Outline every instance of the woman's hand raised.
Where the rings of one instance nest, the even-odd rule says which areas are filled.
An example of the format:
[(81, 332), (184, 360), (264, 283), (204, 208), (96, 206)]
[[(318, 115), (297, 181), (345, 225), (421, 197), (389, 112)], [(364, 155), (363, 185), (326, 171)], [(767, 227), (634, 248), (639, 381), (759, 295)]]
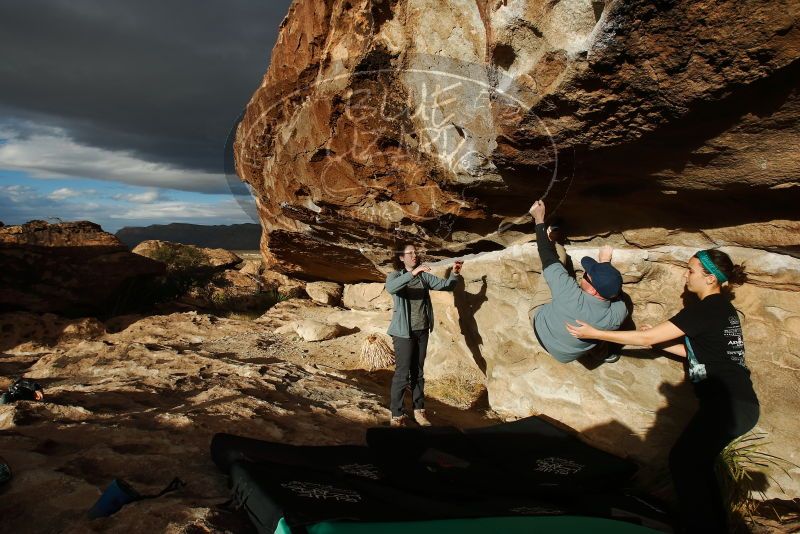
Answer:
[(418, 266), (412, 271), (412, 275), (415, 276), (422, 272), (428, 272), (432, 269), (427, 265), (423, 264)]

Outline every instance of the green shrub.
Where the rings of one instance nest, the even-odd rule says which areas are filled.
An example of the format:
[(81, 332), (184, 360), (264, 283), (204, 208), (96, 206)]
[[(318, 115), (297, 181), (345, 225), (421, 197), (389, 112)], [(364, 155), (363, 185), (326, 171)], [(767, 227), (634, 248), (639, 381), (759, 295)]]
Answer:
[(207, 258), (200, 250), (192, 247), (175, 247), (163, 246), (154, 250), (150, 258), (166, 264), (166, 274), (156, 285), (154, 289), (154, 302), (165, 302), (179, 298), (187, 293), (190, 289), (207, 287), (215, 275), (214, 269), (207, 265)]
[(239, 297), (226, 290), (231, 284), (224, 276), (208, 264), (208, 260), (201, 250), (193, 247), (179, 247), (161, 246), (149, 253), (150, 258), (166, 265), (166, 272), (163, 276), (132, 281), (126, 285), (115, 302), (111, 303), (108, 315), (112, 316), (117, 314), (148, 309), (156, 304), (167, 303), (177, 300), (191, 292), (192, 296), (209, 303), (210, 310), (223, 315), (236, 313), (254, 320), (275, 304), (290, 298), (274, 289), (252, 296)]
[(202, 266), (207, 260), (206, 256), (198, 249), (193, 247), (177, 247), (161, 246), (154, 250), (150, 258), (163, 263), (167, 266), (167, 272), (176, 272), (196, 270)]
[(745, 519), (753, 520), (753, 514), (759, 504), (754, 495), (758, 495), (762, 501), (767, 499), (764, 493), (763, 480), (767, 477), (780, 487), (780, 485), (768, 472), (770, 468), (776, 468), (789, 476), (787, 468), (798, 466), (782, 458), (767, 453), (762, 450), (769, 442), (764, 441), (767, 434), (751, 432), (736, 439), (723, 450), (718, 459), (716, 467), (724, 499), (728, 506), (732, 525), (739, 524)]
[(275, 290), (270, 290), (248, 298), (247, 299), (248, 306), (243, 310), (241, 304), (235, 296), (222, 292), (218, 292), (213, 295), (211, 299), (214, 311), (225, 317), (240, 320), (253, 320), (258, 318), (263, 315), (266, 311), (279, 302), (287, 300), (287, 297)]

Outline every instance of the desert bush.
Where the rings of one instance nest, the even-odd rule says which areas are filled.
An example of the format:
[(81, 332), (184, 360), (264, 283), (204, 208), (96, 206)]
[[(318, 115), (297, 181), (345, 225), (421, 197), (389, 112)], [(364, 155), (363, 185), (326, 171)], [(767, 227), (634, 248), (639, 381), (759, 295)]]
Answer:
[(165, 264), (168, 272), (179, 272), (196, 270), (205, 264), (207, 260), (206, 256), (199, 249), (192, 247), (178, 247), (160, 246), (151, 253), (150, 258)]
[[(719, 456), (716, 466), (717, 474), (721, 484), (721, 491), (729, 509), (731, 525), (742, 525), (745, 519), (754, 521), (753, 515), (761, 501), (766, 500), (763, 481), (767, 477), (780, 488), (780, 484), (769, 474), (769, 470), (778, 469), (790, 477), (787, 469), (798, 466), (780, 457), (764, 452), (766, 434), (752, 432), (739, 437), (728, 445)], [(779, 519), (779, 514), (774, 513)]]
[(177, 298), (185, 294), (189, 289), (203, 287), (209, 284), (215, 276), (215, 270), (208, 266), (206, 256), (198, 249), (190, 247), (183, 247), (177, 248), (162, 246), (154, 251), (150, 258), (166, 264), (166, 274), (162, 281), (161, 293), (164, 300)]
[(471, 408), (486, 390), (484, 382), (475, 376), (465, 373), (463, 374), (456, 374), (446, 375), (426, 382), (426, 394), (431, 397), (445, 404), (463, 409), (467, 409)]
[(257, 295), (247, 297), (247, 306), (243, 308), (240, 298), (223, 291), (219, 291), (211, 295), (212, 311), (227, 318), (242, 320), (254, 320), (260, 317), (270, 308), (279, 302), (286, 300), (286, 296), (271, 288), (270, 290), (262, 292)]
[(208, 265), (206, 256), (198, 249), (191, 247), (178, 247), (160, 246), (147, 256), (166, 265), (165, 274), (154, 278), (138, 278), (129, 281), (109, 308), (108, 316), (135, 311), (142, 311), (152, 308), (154, 305), (174, 301), (185, 295), (192, 289), (200, 293), (207, 292), (207, 288), (216, 275), (214, 269)]

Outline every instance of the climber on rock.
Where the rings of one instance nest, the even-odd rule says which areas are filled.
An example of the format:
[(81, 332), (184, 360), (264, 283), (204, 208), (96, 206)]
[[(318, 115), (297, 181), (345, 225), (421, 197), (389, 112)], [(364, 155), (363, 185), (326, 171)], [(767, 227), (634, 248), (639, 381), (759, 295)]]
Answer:
[(579, 283), (573, 278), (559, 259), (555, 245), (548, 236), (545, 221), (545, 203), (539, 199), (529, 210), (535, 221), (537, 247), (542, 265), (542, 273), (551, 291), (552, 300), (536, 309), (532, 321), (533, 330), (537, 340), (544, 350), (561, 363), (569, 363), (589, 353), (602, 355), (607, 362), (614, 362), (620, 357), (606, 354), (608, 345), (575, 338), (563, 329), (565, 322), (573, 323), (579, 318), (608, 330), (617, 330), (629, 314), (626, 305), (620, 298), (623, 277), (611, 264), (613, 249), (608, 246), (600, 247), (599, 262), (588, 256), (580, 260), (585, 273)]
[(428, 335), (434, 325), (433, 309), (428, 290), (453, 291), (459, 278), (462, 261), (456, 261), (449, 277), (446, 280), (430, 274), (430, 267), (419, 262), (415, 246), (409, 243), (396, 253), (401, 265), (400, 269), (389, 274), (385, 286), (388, 293), (392, 295), (394, 304), (392, 318), (388, 331), (393, 340), (396, 364), (390, 392), (391, 426), (407, 426), (412, 422), (404, 412), (403, 401), (406, 388), (412, 390), (413, 412), (416, 423), (422, 426), (430, 426), (424, 407), (424, 379), (423, 368), (427, 351)]

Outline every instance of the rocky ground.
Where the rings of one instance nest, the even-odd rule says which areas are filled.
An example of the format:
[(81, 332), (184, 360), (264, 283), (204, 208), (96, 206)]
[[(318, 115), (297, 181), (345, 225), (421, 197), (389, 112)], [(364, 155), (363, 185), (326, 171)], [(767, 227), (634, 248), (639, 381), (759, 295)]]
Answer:
[[(226, 480), (211, 461), (208, 444), (215, 433), (225, 432), (295, 444), (363, 444), (366, 427), (386, 424), (390, 370), (366, 371), (360, 368), (359, 347), (372, 328), (351, 327), (336, 339), (308, 343), (296, 334), (291, 321), (312, 319), (346, 311), (295, 299), (277, 305), (258, 321), (230, 319), (195, 312), (118, 317), (102, 323), (94, 319), (65, 320), (53, 315), (13, 313), (0, 316), (0, 388), (5, 389), (16, 375), (34, 378), (46, 388), (44, 402), (21, 401), (0, 407), (0, 453), (14, 469), (14, 480), (1, 491), (0, 508), (4, 532), (248, 532), (250, 528), (244, 516), (216, 508), (229, 498)], [(188, 483), (184, 489), (161, 498), (128, 505), (110, 518), (89, 521), (85, 514), (113, 478), (123, 478), (142, 493), (156, 493), (176, 475)], [(485, 396), (472, 399), (462, 397), (462, 406), (456, 407), (431, 399), (428, 407), (436, 424), (464, 427), (491, 424), (497, 417), (486, 408)], [(435, 396), (436, 383), (429, 388)]]
[[(294, 444), (360, 444), (369, 426), (386, 424), (390, 412), (386, 409), (391, 370), (366, 371), (360, 359), (360, 346), (369, 335), (385, 327), (386, 313), (342, 309), (299, 298), (281, 302), (256, 320), (224, 318), (192, 311), (159, 315), (118, 317), (102, 323), (94, 319), (63, 319), (51, 314), (10, 313), (0, 316), (0, 388), (5, 388), (16, 375), (34, 378), (46, 388), (44, 402), (23, 401), (0, 407), (0, 453), (14, 469), (14, 480), (1, 491), (0, 510), (6, 532), (253, 532), (244, 515), (220, 507), (229, 497), (226, 479), (210, 460), (209, 443), (214, 433), (225, 432)], [(496, 423), (500, 417), (488, 408), (484, 389), (434, 379), (429, 384), (428, 409), (435, 424), (469, 427)], [(143, 494), (159, 492), (175, 475), (187, 482), (186, 488), (161, 498), (131, 504), (107, 519), (88, 520), (86, 513), (112, 479), (123, 478)], [(298, 334), (301, 325), (319, 324), (324, 320), (344, 327), (333, 339), (310, 343)], [(752, 532), (791, 531), (795, 528), (759, 518), (760, 525), (750, 525)]]
[[(133, 254), (92, 223), (31, 224), (0, 229), (0, 261), (16, 266), (0, 282), (0, 391), (21, 375), (36, 379), (46, 388), (45, 401), (0, 406), (0, 453), (15, 470), (14, 481), (0, 490), (1, 529), (28, 532), (140, 531), (146, 528), (158, 532), (249, 531), (246, 518), (214, 507), (227, 499), (226, 480), (209, 460), (208, 445), (215, 432), (227, 432), (290, 443), (318, 444), (361, 443), (368, 427), (387, 423), (390, 369), (370, 370), (360, 355), (368, 339), (385, 337), (393, 302), (380, 283), (303, 282), (266, 269), (257, 255), (153, 241), (141, 243)], [(436, 424), (466, 427), (537, 414), (571, 428), (592, 445), (635, 461), (641, 466), (636, 485), (660, 497), (670, 496), (665, 454), (694, 408), (681, 365), (648, 350), (625, 350), (619, 363), (580, 360), (567, 366), (557, 363), (537, 345), (530, 330), (530, 312), (550, 298), (533, 244), (524, 241), (499, 251), (465, 256), (463, 279), (451, 293), (433, 292), (436, 322), (425, 366), (429, 409)], [(788, 514), (797, 517), (797, 405), (797, 336), (800, 313), (796, 296), (800, 283), (798, 259), (784, 254), (737, 247), (725, 248), (746, 267), (751, 281), (736, 291), (735, 304), (745, 324), (749, 363), (762, 406), (759, 451), (781, 458), (781, 468), (759, 475), (759, 487), (773, 503), (782, 498)], [(603, 239), (619, 247), (614, 257), (634, 306), (631, 326), (663, 322), (679, 309), (683, 265), (704, 237), (690, 235), (691, 246), (665, 246), (648, 240), (654, 236), (631, 232)], [(89, 522), (85, 513), (114, 477), (129, 481), (143, 494), (156, 493), (176, 475), (189, 482), (185, 489), (164, 498), (132, 504), (110, 518)], [(161, 299), (144, 315), (124, 315), (146, 288)], [(150, 261), (158, 268), (144, 281), (140, 271), (114, 270), (135, 262)], [(566, 246), (573, 258), (596, 254), (596, 242)], [(115, 266), (105, 283), (92, 285), (94, 264)], [(446, 276), (449, 262), (432, 263), (434, 275)], [(37, 283), (23, 284), (14, 273), (31, 272)], [(768, 506), (759, 513), (774, 515)]]
[[(153, 241), (143, 242), (132, 253), (93, 223), (32, 224), (0, 228), (0, 261), (14, 266), (0, 281), (0, 391), (21, 375), (41, 381), (47, 393), (44, 401), (0, 406), (0, 453), (16, 471), (13, 483), (1, 489), (2, 528), (26, 532), (143, 531), (248, 531), (247, 520), (213, 507), (227, 499), (226, 481), (211, 463), (207, 447), (214, 432), (228, 432), (290, 443), (361, 443), (368, 426), (386, 424), (390, 369), (372, 370), (360, 358), (366, 339), (385, 337), (393, 302), (380, 283), (303, 282), (266, 269), (258, 256)], [(464, 256), (463, 279), (451, 293), (433, 292), (436, 326), (428, 347), (425, 384), (434, 423), (464, 427), (488, 424), (495, 420), (539, 415), (571, 428), (592, 445), (635, 461), (641, 466), (636, 485), (660, 497), (669, 497), (666, 454), (694, 408), (681, 364), (647, 350), (625, 350), (619, 363), (580, 360), (567, 366), (557, 363), (538, 346), (529, 327), (531, 310), (550, 299), (534, 246), (525, 240), (499, 251)], [(759, 450), (782, 460), (759, 477), (756, 485), (770, 500), (783, 499), (796, 518), (798, 477), (797, 377), (800, 263), (790, 255), (738, 247), (724, 249), (746, 266), (750, 282), (736, 291), (735, 305), (743, 320), (753, 381), (762, 405)], [(629, 232), (603, 239), (619, 247), (614, 257), (634, 306), (631, 326), (660, 323), (679, 310), (683, 266), (696, 247), (711, 245), (707, 237), (686, 234), (687, 246), (664, 246), (648, 233)], [(189, 484), (177, 494), (132, 505), (107, 520), (87, 521), (86, 512), (114, 477), (129, 481), (143, 494), (156, 493), (177, 474)], [(139, 296), (159, 296), (151, 313), (123, 316), (125, 308), (142, 309)], [(566, 246), (573, 258), (596, 254), (597, 242)], [(129, 261), (157, 266), (150, 275), (124, 268)], [(448, 261), (431, 264), (437, 276), (447, 275)], [(26, 285), (20, 272), (37, 281)]]

